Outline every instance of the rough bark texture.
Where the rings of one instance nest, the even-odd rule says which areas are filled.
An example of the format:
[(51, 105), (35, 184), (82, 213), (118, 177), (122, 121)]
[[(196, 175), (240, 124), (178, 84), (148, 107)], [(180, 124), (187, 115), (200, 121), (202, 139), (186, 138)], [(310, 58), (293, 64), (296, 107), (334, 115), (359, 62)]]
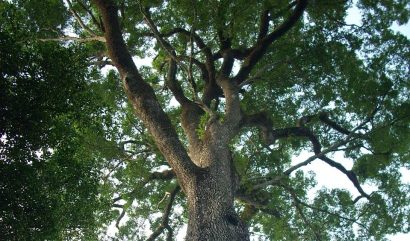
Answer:
[(96, 0), (94, 2), (98, 7), (102, 16), (105, 28), (105, 37), (107, 40), (107, 47), (109, 55), (122, 77), (125, 91), (129, 99), (133, 106), (137, 116), (141, 119), (153, 137), (157, 146), (174, 170), (180, 182), (183, 189), (185, 188), (182, 179), (187, 179), (200, 169), (193, 164), (189, 157), (167, 115), (165, 114), (156, 98), (155, 94), (151, 86), (144, 81), (134, 63), (122, 37), (118, 20), (117, 8), (112, 1)]
[(187, 192), (189, 218), (187, 240), (249, 240), (248, 228), (242, 221), (234, 210), (234, 200), (237, 187), (237, 180), (228, 146), (210, 138), (205, 144), (200, 156), (202, 163), (212, 163), (209, 169), (209, 172), (196, 175), (190, 182)]

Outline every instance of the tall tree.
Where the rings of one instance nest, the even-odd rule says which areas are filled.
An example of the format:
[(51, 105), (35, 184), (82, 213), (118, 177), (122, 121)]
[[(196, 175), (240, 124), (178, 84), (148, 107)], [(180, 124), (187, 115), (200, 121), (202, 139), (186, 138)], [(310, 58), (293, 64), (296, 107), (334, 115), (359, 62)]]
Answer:
[[(409, 188), (401, 179), (402, 173), (409, 168), (410, 133), (409, 72), (409, 39), (391, 29), (392, 23), (403, 24), (408, 23), (409, 1), (391, 0), (381, 2), (361, 0), (356, 3), (349, 1), (300, 0), (290, 1), (197, 1), (179, 0), (157, 1), (91, 0), (44, 1), (39, 5), (34, 1), (16, 1), (5, 4), (31, 19), (25, 27), (37, 39), (36, 46), (50, 46), (46, 52), (55, 55), (55, 51), (70, 51), (64, 62), (54, 62), (46, 73), (60, 72), (60, 66), (79, 71), (77, 59), (91, 64), (78, 72), (86, 81), (83, 92), (108, 100), (104, 103), (79, 101), (79, 105), (59, 106), (87, 116), (106, 117), (96, 120), (97, 132), (89, 129), (81, 137), (96, 144), (75, 156), (76, 162), (96, 170), (95, 194), (93, 203), (103, 203), (110, 198), (112, 208), (119, 210), (116, 222), (119, 239), (131, 240), (164, 238), (171, 241), (182, 224), (187, 223), (186, 240), (249, 240), (252, 232), (263, 240), (357, 240), (382, 239), (387, 234), (409, 231)], [(343, 189), (320, 189), (313, 198), (306, 193), (316, 185), (314, 174), (301, 171), (306, 165), (320, 161), (337, 170), (356, 189), (353, 193)], [(11, 134), (3, 130), (16, 130), (15, 119), (10, 119), (11, 124), (2, 126), (2, 142), (10, 143), (14, 136), (29, 140), (29, 136)], [(361, 20), (358, 24), (345, 23), (348, 12), (353, 6), (360, 10)], [(107, 212), (110, 207), (102, 205), (78, 212), (88, 217)], [(34, 72), (31, 76), (40, 78), (32, 84), (39, 91), (22, 93), (30, 96), (51, 90), (39, 86), (43, 76)], [(305, 150), (311, 151), (311, 156), (303, 161), (291, 162), (291, 157)], [(60, 84), (72, 84), (75, 78), (66, 71), (66, 79), (51, 83), (58, 89)], [(26, 73), (12, 79), (10, 74), (1, 72), (11, 87), (17, 77), (27, 83)], [(154, 59), (149, 66), (136, 66), (135, 57)], [(128, 102), (121, 96), (114, 82), (116, 78), (121, 80)], [(337, 152), (354, 161), (352, 167), (334, 157)], [(69, 148), (63, 143), (49, 148), (56, 154)], [(108, 224), (110, 215), (105, 215), (102, 221), (89, 225), (98, 228)], [(99, 74), (107, 64), (114, 66), (116, 71)], [(31, 110), (12, 110), (12, 114), (31, 113)], [(9, 160), (7, 167), (17, 162), (7, 153)], [(91, 111), (82, 111), (81, 106), (91, 105)], [(5, 150), (15, 149), (18, 144), (10, 144)], [(143, 232), (148, 222), (152, 232)], [(86, 233), (80, 224), (76, 231)], [(30, 146), (20, 150), (39, 150)], [(84, 187), (74, 185), (73, 190), (80, 190)], [(49, 11), (52, 7), (67, 11)], [(8, 103), (22, 94), (10, 97)], [(38, 63), (42, 58), (27, 61)], [(158, 219), (158, 209), (164, 211)], [(87, 127), (86, 121), (78, 127)], [(48, 146), (46, 140), (40, 147)], [(3, 10), (6, 16), (11, 11)], [(73, 135), (68, 140), (76, 140)]]

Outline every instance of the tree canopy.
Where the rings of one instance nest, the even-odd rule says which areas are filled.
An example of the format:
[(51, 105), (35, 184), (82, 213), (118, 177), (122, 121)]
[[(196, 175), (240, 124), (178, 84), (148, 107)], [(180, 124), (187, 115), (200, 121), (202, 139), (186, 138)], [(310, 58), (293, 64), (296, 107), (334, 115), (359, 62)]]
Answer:
[[(195, 1), (189, 0), (146, 1), (110, 0), (43, 0), (0, 1), (0, 238), (10, 240), (173, 240), (189, 220), (190, 183), (184, 181), (190, 170), (200, 173), (212, 172), (213, 165), (221, 165), (222, 161), (208, 163), (202, 151), (216, 132), (222, 132), (221, 147), (228, 151), (234, 172), (234, 210), (237, 215), (227, 216), (228, 223), (245, 223), (252, 238), (259, 240), (385, 240), (387, 234), (410, 233), (410, 184), (403, 181), (403, 173), (410, 170), (410, 39), (392, 28), (393, 24), (403, 25), (409, 22), (410, 3), (405, 0), (334, 0)], [(335, 169), (352, 184), (353, 190), (323, 187), (314, 193), (308, 191), (317, 187), (315, 172), (303, 172), (303, 168), (313, 162), (323, 162)], [(346, 22), (352, 7), (360, 11), (357, 23)], [(304, 161), (291, 161), (302, 152), (310, 152)], [(105, 233), (115, 225), (117, 232), (111, 238)]]

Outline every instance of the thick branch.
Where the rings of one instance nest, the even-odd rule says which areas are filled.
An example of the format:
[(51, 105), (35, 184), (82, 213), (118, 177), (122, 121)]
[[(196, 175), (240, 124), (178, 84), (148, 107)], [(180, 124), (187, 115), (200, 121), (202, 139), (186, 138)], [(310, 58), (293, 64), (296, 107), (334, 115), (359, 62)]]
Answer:
[(228, 51), (232, 54), (233, 58), (240, 60), (243, 60), (251, 53), (252, 49), (250, 48), (233, 48), (235, 49), (223, 50), (225, 51), (220, 50), (217, 52), (213, 54), (213, 60), (217, 60), (221, 58), (222, 58), (222, 56), (223, 52)]
[(171, 91), (176, 99), (180, 104), (183, 104), (189, 102), (189, 101), (184, 94), (184, 93), (176, 78), (177, 68), (176, 62), (175, 60), (171, 58), (169, 61), (169, 64), (167, 77), (167, 81), (166, 83), (168, 87)]
[(276, 40), (282, 36), (292, 28), (303, 14), (309, 0), (298, 0), (295, 8), (293, 12), (290, 17), (265, 37), (258, 41), (255, 46), (251, 48), (253, 50), (249, 54), (245, 59), (243, 64), (238, 73), (235, 77), (235, 80), (239, 83), (243, 82), (246, 79), (253, 68), (263, 56), (266, 52), (269, 46)]
[(214, 100), (218, 100), (218, 98), (223, 96), (223, 92), (220, 86), (217, 85), (214, 74), (213, 72), (212, 76), (209, 76), (208, 80), (209, 81), (205, 83), (205, 85), (203, 93), (202, 102), (208, 107), (210, 107), (211, 101)]
[[(105, 29), (106, 44), (110, 58), (117, 68), (123, 80), (124, 86), (129, 99), (132, 103), (136, 113), (150, 132), (157, 146), (171, 166), (179, 178), (190, 176), (196, 171), (201, 170), (190, 159), (175, 130), (171, 122), (159, 103), (156, 98), (154, 91), (150, 85), (144, 81), (133, 61), (122, 36), (118, 20), (118, 10), (113, 1), (109, 0), (93, 0), (101, 14)], [(181, 183), (182, 187), (185, 184)]]
[(260, 17), (260, 23), (259, 27), (258, 40), (260, 40), (264, 38), (267, 34), (269, 29), (270, 16), (269, 15), (269, 10), (263, 10)]
[(325, 112), (320, 112), (320, 113), (313, 115), (305, 116), (299, 119), (297, 125), (299, 126), (303, 126), (317, 119), (328, 126), (337, 131), (343, 134), (348, 135), (350, 134), (350, 131), (343, 127), (338, 124), (329, 118), (329, 114)]
[(218, 82), (218, 83), (222, 88), (225, 98), (226, 102), (225, 109), (225, 115), (224, 119), (222, 123), (222, 128), (221, 137), (226, 138), (226, 140), (230, 140), (236, 134), (239, 129), (241, 123), (242, 116), (242, 112), (240, 106), (239, 90), (239, 86), (229, 78), (225, 77), (221, 77)]
[(227, 49), (230, 49), (231, 47), (231, 39), (229, 37), (225, 36), (225, 35), (222, 29), (218, 30), (218, 33), (217, 33), (220, 44), (220, 48), (222, 52), (223, 51)]
[(234, 59), (232, 55), (229, 51), (227, 51), (223, 53), (223, 61), (218, 75), (218, 79), (227, 79), (229, 82), (230, 80), (228, 79), (233, 67), (234, 61)]
[(119, 70), (120, 74), (124, 79), (128, 74), (132, 74), (138, 79), (135, 81), (142, 85), (142, 86), (147, 85), (143, 80), (138, 71), (134, 63), (125, 43), (120, 30), (117, 12), (118, 8), (117, 7), (112, 0), (92, 0), (96, 5), (100, 11), (105, 28), (105, 36), (109, 55), (113, 62)]

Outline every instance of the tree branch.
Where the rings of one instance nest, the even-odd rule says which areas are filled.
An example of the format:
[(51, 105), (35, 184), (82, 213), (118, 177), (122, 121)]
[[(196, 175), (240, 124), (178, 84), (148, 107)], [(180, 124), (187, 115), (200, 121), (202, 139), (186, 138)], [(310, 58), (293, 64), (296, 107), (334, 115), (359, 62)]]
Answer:
[(211, 57), (210, 60), (212, 60), (212, 53), (210, 49), (205, 43), (201, 37), (194, 31), (189, 31), (183, 28), (177, 27), (165, 33), (155, 33), (143, 33), (144, 36), (149, 36), (156, 37), (157, 34), (161, 38), (165, 37), (169, 37), (175, 34), (182, 34), (186, 36), (187, 37), (192, 37), (194, 41), (200, 50), (204, 52), (205, 56)]
[(309, 0), (298, 0), (295, 8), (293, 12), (290, 17), (289, 17), (280, 25), (269, 34), (265, 37), (259, 40), (254, 47), (251, 48), (251, 51), (245, 59), (243, 64), (238, 73), (234, 78), (237, 83), (241, 83), (246, 79), (253, 68), (256, 65), (266, 52), (269, 46), (276, 40), (282, 36), (292, 28), (303, 14)]
[(202, 38), (194, 31), (189, 31), (183, 28), (175, 28), (170, 31), (166, 33), (161, 33), (153, 34), (147, 33), (148, 36), (161, 37), (161, 38), (170, 36), (176, 34), (182, 34), (190, 38), (193, 38), (194, 41), (200, 50), (200, 51), (204, 53), (205, 59), (205, 65), (204, 63), (205, 68), (200, 67), (203, 73), (203, 69), (207, 71), (207, 73), (202, 75), (204, 80), (208, 83), (214, 81), (215, 75), (214, 57), (213, 56), (211, 50), (208, 45), (206, 45)]
[[(130, 53), (127, 48), (120, 29), (118, 18), (118, 8), (112, 0), (92, 0), (101, 13), (105, 31), (106, 44), (110, 58), (117, 68), (123, 81), (127, 95), (132, 104), (137, 115), (140, 118), (151, 134), (158, 148), (179, 177), (187, 177), (191, 176), (198, 171), (202, 171), (202, 169), (194, 164), (189, 157), (176, 132), (170, 120), (157, 100), (154, 91), (150, 85), (144, 81), (133, 61)], [(182, 187), (185, 183), (181, 183)]]
[(208, 73), (206, 65), (195, 58), (190, 56), (181, 55), (177, 56), (178, 61), (182, 61), (193, 62), (191, 63), (198, 67), (200, 71), (202, 76), (201, 77), (202, 79), (207, 81), (209, 77), (208, 78)]
[[(241, 83), (239, 86), (242, 87), (247, 85), (258, 80), (262, 79), (261, 77), (262, 75), (267, 73), (268, 71), (272, 70), (279, 61), (275, 63), (271, 63), (264, 66), (258, 69), (258, 71), (254, 74)], [(281, 62), (283, 62), (282, 60)]]
[(259, 32), (258, 35), (258, 41), (264, 38), (267, 34), (269, 30), (269, 23), (270, 21), (269, 10), (263, 10), (260, 16)]
[(175, 174), (172, 169), (168, 169), (161, 172), (152, 172), (148, 177), (143, 179), (139, 185), (131, 191), (123, 195), (120, 195), (112, 200), (113, 203), (117, 202), (117, 201), (125, 199), (125, 197), (134, 197), (138, 192), (140, 190), (147, 184), (151, 181), (156, 180), (170, 180), (175, 178)]
[(164, 207), (164, 212), (162, 218), (161, 217), (161, 222), (159, 226), (150, 236), (147, 240), (148, 241), (152, 241), (156, 239), (163, 231), (165, 229), (169, 230), (168, 231), (168, 235), (167, 240), (169, 240), (173, 233), (171, 228), (169, 225), (169, 217), (171, 213), (172, 206), (176, 196), (180, 189), (179, 185), (174, 188), (174, 189), (170, 194), (169, 199), (165, 208)]
[(222, 55), (223, 55), (223, 61), (220, 69), (218, 75), (218, 79), (227, 79), (227, 81), (232, 70), (234, 62), (234, 59), (232, 53), (229, 51), (224, 51)]
[(72, 0), (67, 0), (67, 1), (69, 8), (70, 11), (76, 20), (84, 30), (88, 32), (90, 35), (95, 36), (99, 36), (94, 31), (87, 26), (86, 25), (78, 14), (73, 8), (71, 1)]
[(314, 155), (310, 157), (304, 161), (297, 164), (287, 169), (284, 173), (284, 175), (289, 175), (294, 171), (300, 168), (309, 164), (313, 161), (317, 159), (317, 158), (321, 158), (325, 156), (326, 154), (331, 152), (336, 151), (339, 146), (342, 146), (346, 144), (351, 141), (348, 139), (346, 139), (333, 144), (333, 145), (317, 154)]
[(38, 39), (38, 40), (43, 42), (52, 41), (68, 41), (85, 42), (98, 41), (102, 42), (106, 42), (106, 39), (102, 36), (96, 36), (81, 38), (82, 37), (66, 36), (60, 36), (62, 37), (52, 38), (46, 38)]
[(317, 231), (311, 224), (307, 219), (303, 212), (303, 211), (299, 204), (298, 199), (296, 194), (291, 187), (285, 187), (285, 189), (287, 189), (289, 191), (293, 201), (293, 203), (297, 211), (301, 217), (303, 221), (312, 231), (316, 237), (316, 240), (321, 240), (319, 233)]
[[(223, 126), (229, 128), (224, 128), (224, 131), (229, 130), (235, 130), (241, 119), (242, 115), (240, 108), (239, 91), (239, 86), (233, 81), (228, 77), (231, 72), (233, 67), (234, 59), (230, 51), (224, 51), (222, 55), (223, 55), (223, 60), (222, 65), (218, 73), (217, 79), (217, 83), (222, 89), (226, 101), (225, 112), (225, 116)], [(235, 134), (235, 131), (230, 133), (224, 133), (223, 136), (229, 139), (232, 134)]]
[[(287, 176), (294, 171), (303, 166), (307, 165), (317, 158), (320, 159), (329, 165), (337, 169), (347, 176), (361, 195), (369, 199), (370, 197), (362, 188), (354, 172), (346, 170), (344, 166), (339, 163), (334, 161), (326, 156), (327, 153), (335, 151), (337, 148), (350, 142), (356, 130), (360, 128), (368, 122), (372, 118), (368, 117), (352, 131), (342, 130), (344, 132), (350, 132), (343, 140), (332, 145), (324, 151), (322, 151), (322, 147), (317, 137), (308, 129), (301, 124), (309, 122), (312, 118), (307, 118), (303, 121), (299, 120), (299, 127), (293, 127), (278, 129), (272, 129), (272, 124), (265, 113), (258, 113), (244, 118), (242, 125), (257, 126), (261, 129), (263, 138), (266, 144), (273, 144), (277, 139), (292, 137), (301, 137), (308, 138), (312, 145), (313, 151), (315, 155), (300, 163), (290, 168), (283, 173)], [(273, 179), (258, 185), (258, 187), (261, 187), (272, 184), (277, 178)], [(336, 126), (337, 129), (341, 129), (336, 123), (331, 123), (331, 125)], [(325, 121), (329, 122), (328, 118), (325, 116)], [(373, 112), (371, 116), (373, 116), (375, 112)]]
[[(143, 15), (145, 21), (151, 30), (153, 34), (162, 47), (168, 54), (172, 60), (169, 65), (168, 80), (168, 84), (175, 97), (180, 104), (184, 107), (184, 104), (188, 104), (190, 101), (184, 94), (181, 88), (176, 79), (176, 64), (181, 59), (177, 58), (175, 49), (162, 37), (151, 17), (148, 9), (144, 9), (140, 4), (140, 10)], [(191, 84), (193, 93), (194, 99), (197, 99), (196, 94), (197, 96), (195, 84), (190, 71), (190, 68), (186, 69), (184, 65), (181, 65), (187, 73), (189, 79)], [(193, 56), (189, 57), (190, 65), (191, 67), (193, 60)], [(184, 29), (179, 29), (174, 31), (176, 32), (180, 31), (186, 33)]]
[(217, 60), (221, 58), (222, 58), (222, 54), (224, 51), (228, 51), (231, 53), (234, 58), (239, 60), (243, 60), (251, 53), (252, 49), (253, 48), (235, 48), (233, 49), (225, 50), (223, 51), (221, 50), (213, 54), (213, 60)]
[(225, 116), (223, 122), (222, 121), (221, 137), (229, 141), (234, 135), (236, 135), (240, 127), (241, 122), (242, 118), (242, 113), (240, 105), (239, 90), (239, 86), (229, 78), (227, 76), (223, 77), (222, 75), (220, 80), (218, 77), (218, 83), (221, 87), (223, 91), (225, 98)]
[(259, 194), (263, 190), (259, 190), (258, 189), (257, 194), (254, 189), (248, 191), (248, 192), (241, 190), (243, 191), (240, 191), (235, 194), (235, 198), (240, 201), (246, 203), (245, 208), (241, 215), (241, 219), (245, 222), (247, 222), (251, 220), (253, 216), (258, 212), (256, 211), (260, 211), (273, 216), (277, 218), (278, 218), (282, 217), (279, 211), (268, 206), (269, 201), (267, 197), (270, 195), (265, 192), (263, 194)]
[[(364, 196), (370, 200), (370, 196), (364, 192), (357, 178), (357, 177), (353, 171), (348, 171), (344, 166), (337, 162), (336, 162), (322, 154), (322, 149), (321, 145), (318, 140), (318, 139), (315, 135), (305, 128), (300, 129), (305, 131), (300, 132), (302, 133), (295, 132), (295, 135), (307, 137), (311, 142), (313, 146), (313, 150), (315, 154), (315, 156), (331, 166), (337, 169), (341, 172), (345, 174), (353, 184), (362, 196)], [(350, 135), (345, 139), (346, 143), (350, 141), (349, 139), (351, 135)], [(294, 129), (292, 130), (296, 130), (298, 129)], [(292, 134), (291, 132), (288, 134)], [(285, 137), (287, 136), (282, 136)]]
[(299, 203), (301, 205), (313, 210), (328, 214), (334, 216), (339, 217), (337, 218), (343, 219), (350, 222), (355, 223), (361, 226), (362, 227), (367, 229), (367, 228), (364, 224), (357, 221), (357, 219), (355, 219), (343, 216), (337, 213), (326, 210), (319, 207), (314, 207), (316, 206), (311, 205), (300, 200), (297, 196), (295, 191), (289, 186), (281, 186), (284, 187), (290, 193), (293, 198), (295, 202)]
[(76, 2), (78, 2), (81, 7), (90, 15), (93, 22), (102, 32), (104, 32), (100, 22), (97, 19), (90, 9), (80, 0), (76, 0)]
[(175, 49), (162, 37), (156, 26), (151, 18), (150, 13), (148, 8), (146, 8), (144, 9), (142, 5), (139, 2), (140, 11), (143, 16), (144, 20), (148, 26), (151, 30), (154, 36), (160, 44), (164, 50), (168, 53), (168, 55), (176, 61), (177, 61)]
[[(312, 144), (315, 155), (314, 157), (320, 159), (331, 166), (337, 169), (341, 172), (345, 174), (350, 180), (359, 192), (362, 195), (370, 199), (370, 196), (364, 192), (354, 172), (346, 170), (344, 166), (338, 163), (327, 157), (322, 152), (322, 147), (318, 139), (311, 131), (306, 128), (302, 127), (296, 127), (292, 128), (288, 128), (276, 130), (273, 131), (276, 139), (281, 138), (286, 138), (291, 136), (295, 136), (304, 137), (308, 138)], [(294, 170), (309, 163), (314, 160), (313, 156), (306, 161), (293, 167), (285, 172), (290, 174)], [(346, 139), (339, 144), (340, 146), (343, 142), (348, 143), (350, 140), (350, 138), (353, 133), (351, 133)], [(335, 150), (335, 147), (330, 148), (325, 152), (329, 152)]]
[(126, 208), (124, 207), (122, 207), (122, 210), (119, 216), (116, 221), (116, 224), (115, 225), (118, 230), (119, 228), (119, 226), (120, 222), (125, 215), (126, 213)]
[[(168, 75), (167, 80), (167, 84), (177, 100), (181, 104), (182, 108), (181, 123), (184, 130), (188, 138), (189, 142), (192, 146), (198, 146), (200, 141), (196, 133), (196, 129), (199, 123), (200, 116), (203, 112), (199, 109), (197, 104), (186, 98), (181, 87), (178, 83), (176, 79), (176, 63), (181, 60), (176, 56), (176, 52), (172, 46), (162, 37), (150, 16), (148, 11), (144, 10), (141, 5), (141, 11), (147, 24), (150, 28), (156, 38), (160, 43), (164, 49), (169, 55), (171, 59), (170, 61)], [(188, 57), (189, 61), (194, 62), (200, 66), (202, 66), (199, 61), (195, 61), (193, 57)], [(188, 34), (184, 29), (177, 29), (172, 32), (180, 32)], [(196, 100), (196, 91), (193, 84), (193, 95)], [(197, 41), (201, 42), (198, 36)], [(189, 76), (189, 70), (187, 70), (188, 74)], [(209, 70), (207, 74), (209, 76)]]
[(176, 78), (177, 68), (176, 61), (172, 58), (170, 58), (168, 62), (169, 62), (168, 67), (168, 72), (166, 82), (167, 87), (169, 88), (178, 102), (182, 105), (190, 101), (184, 94), (184, 93), (181, 87)]
[(303, 126), (317, 119), (318, 120), (335, 130), (343, 134), (348, 135), (350, 134), (350, 131), (333, 121), (329, 118), (329, 114), (325, 112), (320, 112), (320, 113), (313, 115), (305, 116), (299, 119), (297, 123), (297, 126)]

